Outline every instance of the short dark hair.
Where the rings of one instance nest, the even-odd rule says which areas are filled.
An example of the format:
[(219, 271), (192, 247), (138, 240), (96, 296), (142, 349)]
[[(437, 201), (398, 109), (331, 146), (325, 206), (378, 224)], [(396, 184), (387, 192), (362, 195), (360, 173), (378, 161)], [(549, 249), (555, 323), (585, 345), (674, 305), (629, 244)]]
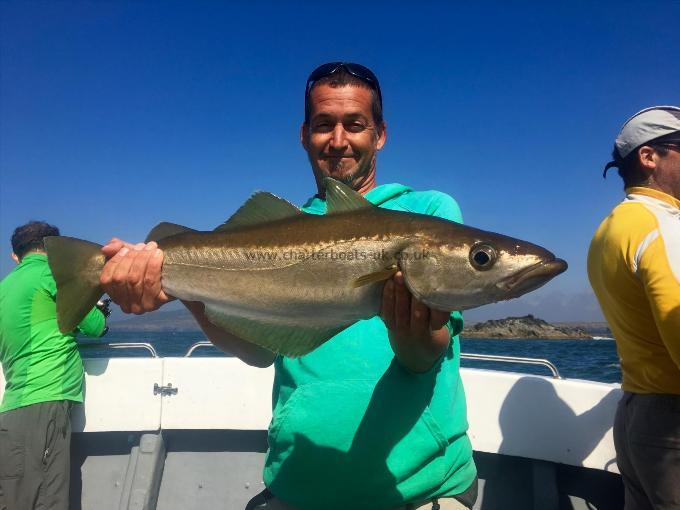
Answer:
[(372, 97), (371, 112), (378, 131), (382, 128), (383, 120), (383, 114), (381, 101), (376, 90), (371, 87), (370, 85), (359, 78), (351, 74), (341, 67), (331, 75), (325, 76), (314, 82), (307, 93), (305, 100), (305, 125), (309, 124), (311, 113), (311, 105), (309, 100), (312, 90), (321, 84), (326, 84), (334, 88), (338, 88), (348, 86), (353, 86), (365, 88), (371, 91)]
[(612, 152), (612, 157), (618, 170), (619, 175), (622, 179), (624, 183), (624, 188), (627, 188), (645, 183), (647, 178), (645, 173), (642, 170), (639, 163), (639, 152), (640, 148), (647, 146), (652, 148), (662, 156), (666, 156), (669, 150), (655, 139), (654, 141), (646, 143), (630, 152), (625, 158), (621, 158), (618, 153), (615, 146)]
[(31, 221), (26, 224), (16, 228), (11, 238), (12, 249), (15, 255), (20, 259), (26, 254), (32, 251), (45, 251), (43, 240), (45, 236), (59, 236), (60, 233), (58, 228), (45, 222), (39, 221)]

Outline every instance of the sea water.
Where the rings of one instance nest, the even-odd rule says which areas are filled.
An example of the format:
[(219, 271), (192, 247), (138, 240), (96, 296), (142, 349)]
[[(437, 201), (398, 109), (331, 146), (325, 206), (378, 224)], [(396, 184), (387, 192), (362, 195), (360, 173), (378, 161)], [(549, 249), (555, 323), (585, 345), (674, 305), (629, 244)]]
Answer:
[[(562, 377), (582, 379), (618, 384), (621, 380), (620, 366), (614, 341), (610, 339), (588, 340), (558, 340), (528, 339), (524, 340), (472, 339), (461, 338), (461, 349), (463, 353), (485, 354), (546, 359), (556, 365)], [(161, 357), (183, 357), (191, 345), (197, 342), (206, 340), (201, 332), (121, 332), (111, 331), (100, 341), (114, 343), (145, 342), (151, 344)], [(464, 367), (511, 371), (539, 375), (552, 375), (547, 367), (515, 363), (469, 360), (462, 359), (460, 364)], [(142, 349), (126, 349), (114, 350), (96, 346), (99, 342), (87, 340), (78, 340), (88, 343), (80, 349), (83, 357), (99, 357), (150, 356), (149, 352)], [(192, 355), (196, 357), (217, 356), (229, 356), (213, 347), (197, 349)]]

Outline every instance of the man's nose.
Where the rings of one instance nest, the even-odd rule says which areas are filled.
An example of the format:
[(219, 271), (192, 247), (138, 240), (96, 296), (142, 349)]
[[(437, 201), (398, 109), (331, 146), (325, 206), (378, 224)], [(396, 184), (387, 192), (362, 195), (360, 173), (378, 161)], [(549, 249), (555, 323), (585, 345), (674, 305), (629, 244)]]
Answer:
[(346, 147), (348, 142), (347, 141), (346, 132), (342, 123), (338, 122), (335, 126), (332, 132), (332, 136), (330, 142), (331, 147), (335, 149), (341, 149)]

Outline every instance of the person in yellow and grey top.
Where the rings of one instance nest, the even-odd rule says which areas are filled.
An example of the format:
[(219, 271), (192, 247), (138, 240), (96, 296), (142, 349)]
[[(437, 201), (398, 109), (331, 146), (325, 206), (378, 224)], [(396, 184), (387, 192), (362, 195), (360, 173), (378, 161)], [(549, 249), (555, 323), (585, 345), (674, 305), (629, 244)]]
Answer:
[(590, 281), (615, 338), (622, 369), (624, 394), (619, 404), (614, 425), (614, 436), (618, 465), (624, 481), (626, 510), (655, 509), (680, 509), (680, 107), (658, 106), (638, 112), (624, 124), (616, 140), (612, 161), (605, 169), (616, 166), (624, 182), (626, 197), (601, 224), (592, 240), (588, 256), (588, 273)]
[[(64, 334), (59, 332), (56, 316), (56, 284), (51, 274), (43, 244), (43, 237), (59, 235), (58, 228), (42, 222), (31, 222), (16, 229), (12, 238), (12, 257), (18, 265), (0, 283), (0, 362), (7, 382), (0, 408), (0, 510), (24, 510), (39, 509), (67, 510), (69, 505), (70, 441), (70, 409), (73, 402), (83, 402), (83, 366), (75, 340), (75, 332)], [(86, 335), (97, 337), (106, 333), (107, 306), (103, 304), (93, 308), (77, 328)]]

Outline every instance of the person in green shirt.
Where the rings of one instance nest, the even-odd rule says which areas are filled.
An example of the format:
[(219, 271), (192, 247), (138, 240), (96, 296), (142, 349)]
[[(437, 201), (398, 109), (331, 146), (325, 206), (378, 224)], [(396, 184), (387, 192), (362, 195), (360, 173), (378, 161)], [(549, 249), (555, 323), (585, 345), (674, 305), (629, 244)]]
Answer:
[[(0, 409), (0, 508), (10, 510), (29, 510), (34, 508), (69, 509), (70, 437), (70, 410), (73, 402), (83, 402), (83, 366), (75, 339), (75, 331), (63, 334), (59, 331), (56, 314), (56, 284), (51, 274), (43, 244), (43, 237), (60, 235), (58, 228), (43, 222), (30, 222), (15, 229), (12, 239), (12, 257), (18, 265), (0, 283), (0, 360), (6, 384)], [(78, 330), (88, 336), (99, 337), (106, 332), (106, 312), (94, 307), (78, 326)]]
[[(274, 364), (273, 415), (263, 479), (268, 489), (248, 503), (248, 510), (333, 510), (454, 509), (471, 508), (476, 498), (477, 475), (469, 439), (465, 397), (459, 371), (459, 334), (462, 329), (461, 313), (430, 309), (409, 293), (399, 272), (384, 286), (381, 316), (355, 323), (309, 354), (296, 359), (278, 356), (213, 325), (205, 316), (203, 303), (185, 303), (210, 340), (218, 347), (257, 367)], [(318, 67), (308, 78), (305, 93), (305, 118), (299, 135), (316, 179), (317, 193), (302, 208), (308, 214), (326, 214), (324, 177), (334, 177), (380, 207), (439, 216), (454, 221), (463, 221), (458, 205), (449, 195), (435, 191), (419, 192), (400, 184), (377, 185), (376, 159), (388, 136), (383, 118), (381, 93), (377, 78), (366, 66), (335, 61)], [(161, 288), (162, 251), (153, 243), (134, 245), (114, 238), (101, 250), (109, 258), (100, 279), (103, 288), (123, 311), (138, 314), (153, 310), (172, 299)]]

